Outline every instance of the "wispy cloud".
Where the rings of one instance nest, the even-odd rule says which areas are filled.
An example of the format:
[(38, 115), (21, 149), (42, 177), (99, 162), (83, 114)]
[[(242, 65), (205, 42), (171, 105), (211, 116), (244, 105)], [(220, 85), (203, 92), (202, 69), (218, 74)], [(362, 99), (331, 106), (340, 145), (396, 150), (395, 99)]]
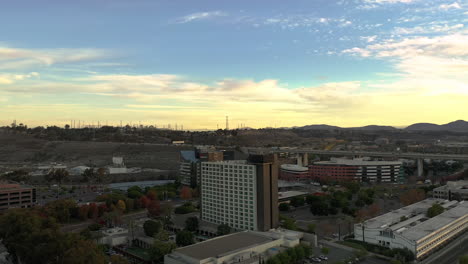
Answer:
[(95, 60), (105, 58), (112, 54), (108, 51), (96, 49), (27, 49), (4, 47), (0, 46), (0, 70), (15, 69), (23, 69), (41, 66), (50, 66), (55, 64), (68, 63), (74, 63)]
[(457, 2), (455, 2), (451, 4), (443, 4), (438, 7), (443, 10), (456, 9), (461, 9), (461, 7), (459, 3)]
[(211, 11), (207, 12), (199, 12), (190, 14), (176, 19), (175, 22), (175, 23), (182, 24), (196, 21), (201, 20), (210, 19), (210, 18), (227, 16), (227, 13), (222, 11)]

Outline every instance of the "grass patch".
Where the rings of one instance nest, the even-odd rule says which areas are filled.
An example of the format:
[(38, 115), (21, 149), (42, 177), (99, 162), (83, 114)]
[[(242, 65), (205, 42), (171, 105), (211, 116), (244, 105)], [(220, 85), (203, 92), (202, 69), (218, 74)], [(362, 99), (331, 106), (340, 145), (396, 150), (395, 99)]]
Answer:
[(150, 259), (150, 255), (148, 251), (148, 250), (137, 247), (130, 247), (126, 249), (127, 252), (131, 254), (135, 255), (145, 260), (149, 261)]

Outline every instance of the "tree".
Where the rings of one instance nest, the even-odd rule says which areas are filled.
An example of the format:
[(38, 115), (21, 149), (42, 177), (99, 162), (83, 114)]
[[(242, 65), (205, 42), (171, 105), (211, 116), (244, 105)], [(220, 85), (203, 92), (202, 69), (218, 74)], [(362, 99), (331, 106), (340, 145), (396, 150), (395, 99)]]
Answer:
[(190, 217), (186, 219), (185, 223), (185, 227), (188, 231), (195, 232), (199, 227), (199, 222), (197, 217)]
[(161, 230), (162, 226), (160, 222), (158, 221), (149, 220), (144, 222), (143, 227), (144, 231), (146, 236), (152, 237)]
[(162, 229), (161, 231), (156, 234), (155, 239), (159, 240), (160, 241), (168, 241), (170, 237), (169, 233), (166, 230)]
[(293, 197), (290, 202), (292, 206), (297, 207), (303, 206), (305, 203), (304, 197), (302, 196), (295, 196), (297, 197)]
[(218, 225), (217, 230), (217, 235), (220, 236), (226, 235), (230, 233), (231, 231), (231, 227), (227, 224), (220, 224), (222, 225)]
[(81, 220), (86, 220), (88, 217), (89, 210), (89, 206), (87, 205), (82, 205), (79, 209), (79, 216)]
[(192, 232), (186, 230), (182, 230), (184, 231), (181, 231), (176, 234), (176, 244), (179, 246), (186, 246), (190, 245), (194, 243), (194, 237)]
[(330, 248), (324, 247), (321, 249), (321, 253), (325, 255), (328, 255), (330, 250), (328, 249)]
[(156, 200), (157, 198), (157, 194), (155, 190), (151, 190), (151, 188), (147, 193), (146, 195), (149, 200)]
[[(75, 201), (70, 199), (65, 199), (63, 200), (56, 200), (46, 204), (42, 209), (43, 213), (47, 216), (55, 218), (55, 219), (61, 223), (68, 223), (72, 215), (72, 211), (76, 208), (76, 212), (78, 212), (78, 211), (77, 205)], [(78, 213), (74, 217), (79, 217)]]
[(289, 211), (290, 207), (289, 209), (289, 204), (287, 203), (281, 203), (279, 206), (279, 210), (284, 212)]
[(418, 189), (412, 189), (401, 195), (400, 196), (400, 202), (404, 205), (406, 206), (423, 200), (425, 199), (425, 194), (424, 190)]
[(60, 184), (65, 180), (68, 179), (69, 174), (67, 170), (65, 169), (51, 169), (45, 177), (46, 180), (49, 181), (54, 181)]
[(92, 203), (89, 205), (88, 218), (93, 219), (97, 219), (99, 215), (99, 211), (97, 206), (96, 203)]
[(436, 216), (444, 212), (444, 207), (437, 203), (435, 203), (429, 208), (428, 209), (426, 215), (431, 218)]
[(307, 228), (307, 232), (311, 233), (315, 233), (315, 231), (316, 225), (312, 223), (308, 225)]
[(154, 200), (150, 202), (147, 207), (149, 217), (157, 217), (159, 216), (161, 211), (160, 208), (160, 204), (158, 200)]
[(95, 176), (94, 168), (88, 168), (84, 170), (82, 174), (82, 181), (85, 182), (90, 182), (95, 179), (96, 175)]
[(125, 212), (126, 208), (126, 205), (124, 201), (123, 200), (119, 200), (117, 203), (116, 207), (121, 213)]
[(141, 198), (139, 197), (143, 196), (143, 190), (138, 186), (133, 186), (127, 189), (127, 195), (128, 197), (133, 199), (136, 198)]
[(142, 196), (139, 201), (140, 201), (141, 207), (143, 208), (147, 208), (147, 207), (150, 202), (150, 201), (146, 196)]
[(325, 201), (319, 200), (320, 201), (315, 201), (310, 204), (310, 211), (315, 215), (320, 215), (324, 216), (328, 215), (329, 211), (329, 209), (328, 205)]
[(102, 252), (96, 245), (96, 244), (91, 241), (87, 240), (79, 240), (75, 245), (65, 252), (64, 259), (62, 263), (77, 264), (93, 263), (100, 264), (106, 264), (105, 258)]
[(185, 186), (184, 185), (181, 189), (180, 194), (180, 198), (184, 200), (188, 200), (192, 198), (192, 191), (189, 187)]
[(130, 264), (130, 262), (125, 258), (121, 256), (117, 255), (112, 255), (109, 260), (110, 260), (110, 264)]
[(154, 245), (150, 248), (149, 252), (150, 258), (153, 262), (158, 263), (163, 263), (164, 261), (164, 256), (172, 252), (176, 247), (175, 243), (169, 242), (164, 242), (157, 240), (156, 239)]
[(459, 259), (459, 264), (468, 264), (468, 255), (463, 255), (465, 256), (461, 256)]

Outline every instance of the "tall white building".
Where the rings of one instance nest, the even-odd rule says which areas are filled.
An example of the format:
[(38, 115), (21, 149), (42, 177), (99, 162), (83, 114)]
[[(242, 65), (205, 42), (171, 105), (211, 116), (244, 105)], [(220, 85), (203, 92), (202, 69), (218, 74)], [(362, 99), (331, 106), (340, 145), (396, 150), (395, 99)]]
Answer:
[(277, 186), (277, 168), (272, 159), (269, 163), (261, 157), (259, 160), (251, 160), (250, 162), (241, 160), (233, 161), (201, 162), (201, 217), (203, 221), (219, 224), (227, 224), (231, 227), (238, 230), (258, 230), (265, 231), (277, 227), (278, 221), (278, 214), (277, 207), (278, 203)]
[[(354, 226), (354, 231), (355, 239), (369, 243), (376, 244), (390, 248), (406, 248), (414, 253), (415, 257), (420, 260), (428, 256), (456, 237), (468, 231), (468, 202), (461, 202), (430, 198), (422, 201), (399, 209), (365, 221)], [(435, 203), (440, 204), (446, 211), (434, 217), (430, 218), (426, 216), (427, 210)]]

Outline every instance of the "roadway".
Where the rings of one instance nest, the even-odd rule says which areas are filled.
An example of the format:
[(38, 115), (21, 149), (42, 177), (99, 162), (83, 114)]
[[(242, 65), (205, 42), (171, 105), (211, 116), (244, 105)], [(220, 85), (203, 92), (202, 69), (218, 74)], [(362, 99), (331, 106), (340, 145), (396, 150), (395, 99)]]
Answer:
[(253, 148), (249, 148), (249, 153), (251, 150), (253, 154), (254, 152), (285, 153), (289, 153), (306, 154), (304, 153), (321, 155), (342, 156), (356, 156), (379, 157), (408, 158), (411, 159), (430, 159), (451, 160), (468, 161), (468, 155), (450, 154), (425, 153), (403, 152), (379, 152), (357, 151), (333, 151), (321, 150), (306, 148), (289, 149), (281, 150), (275, 149)]

